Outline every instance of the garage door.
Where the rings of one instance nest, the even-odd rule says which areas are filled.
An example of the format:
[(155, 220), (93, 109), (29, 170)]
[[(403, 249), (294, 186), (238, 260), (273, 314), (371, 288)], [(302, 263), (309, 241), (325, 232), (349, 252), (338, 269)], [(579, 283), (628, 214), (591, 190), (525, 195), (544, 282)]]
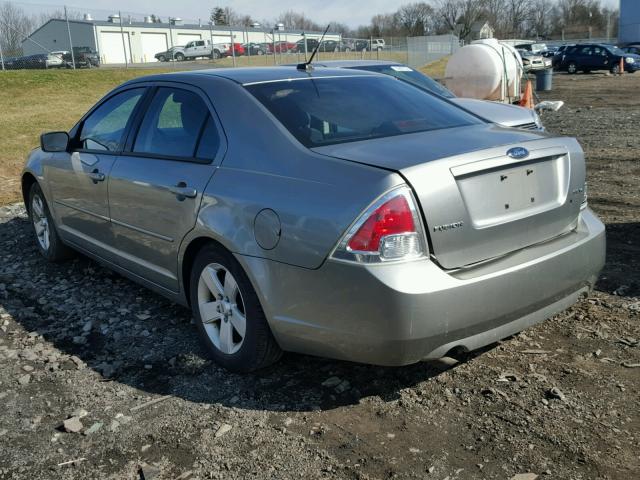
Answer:
[[(126, 49), (126, 60), (131, 63), (131, 56), (129, 38), (129, 33), (113, 32), (105, 31), (107, 32), (101, 32), (99, 37), (100, 49), (99, 53), (103, 63), (108, 64), (114, 64), (125, 63), (125, 47)], [(124, 47), (123, 44), (123, 36), (124, 38)]]
[(142, 55), (141, 62), (156, 62), (155, 54), (166, 51), (168, 47), (167, 40), (167, 35), (164, 33), (141, 33)]
[(201, 39), (201, 35), (197, 34), (184, 34), (178, 33), (176, 38), (176, 42), (175, 45), (178, 46), (185, 46), (188, 42)]

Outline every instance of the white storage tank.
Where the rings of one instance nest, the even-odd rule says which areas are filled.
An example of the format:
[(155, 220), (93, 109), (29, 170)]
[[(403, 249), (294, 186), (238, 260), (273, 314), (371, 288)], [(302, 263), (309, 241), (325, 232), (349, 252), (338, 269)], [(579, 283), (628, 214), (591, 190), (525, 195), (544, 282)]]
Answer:
[(495, 39), (484, 39), (461, 48), (450, 58), (445, 71), (445, 85), (458, 96), (463, 97), (497, 101), (512, 102), (520, 98), (520, 81), (523, 71), (521, 57), (513, 47), (501, 43)]

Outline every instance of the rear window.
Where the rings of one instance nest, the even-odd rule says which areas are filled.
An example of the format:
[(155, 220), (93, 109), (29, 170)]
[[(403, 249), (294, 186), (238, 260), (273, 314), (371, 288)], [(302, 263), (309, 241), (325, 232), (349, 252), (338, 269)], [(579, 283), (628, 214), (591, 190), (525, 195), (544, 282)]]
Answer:
[(311, 147), (464, 126), (482, 123), (478, 118), (442, 99), (394, 78), (382, 77), (355, 77), (321, 78), (253, 84), (245, 86), (304, 146)]

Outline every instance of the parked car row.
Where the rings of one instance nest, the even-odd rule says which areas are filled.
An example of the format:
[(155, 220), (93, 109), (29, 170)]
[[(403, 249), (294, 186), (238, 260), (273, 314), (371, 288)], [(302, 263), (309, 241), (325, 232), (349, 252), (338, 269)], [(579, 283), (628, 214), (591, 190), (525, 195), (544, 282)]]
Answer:
[(76, 69), (84, 67), (89, 68), (100, 66), (100, 60), (97, 52), (88, 47), (73, 47), (73, 54), (69, 51), (58, 51), (14, 57), (5, 57), (3, 60), (4, 68), (9, 70), (22, 69), (38, 69), (61, 68), (73, 68), (75, 62)]
[(230, 43), (213, 43), (209, 40), (198, 40), (190, 42), (183, 46), (175, 46), (165, 51), (156, 53), (155, 58), (162, 62), (175, 60), (176, 61), (193, 60), (199, 58), (210, 58), (215, 59), (232, 56), (258, 56), (271, 54), (310, 53), (317, 48), (319, 52), (357, 52), (374, 50), (381, 51), (386, 47), (385, 39), (362, 40), (352, 39), (330, 40), (324, 40), (320, 42), (316, 39), (307, 38), (305, 43), (305, 39), (301, 39), (296, 42), (285, 41), (265, 42), (233, 43), (233, 51)]

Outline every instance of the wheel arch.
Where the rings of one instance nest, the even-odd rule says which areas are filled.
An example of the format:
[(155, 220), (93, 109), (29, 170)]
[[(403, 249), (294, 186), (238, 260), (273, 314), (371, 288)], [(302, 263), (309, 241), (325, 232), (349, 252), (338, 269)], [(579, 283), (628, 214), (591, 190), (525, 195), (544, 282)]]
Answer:
[(29, 212), (30, 205), (29, 204), (29, 193), (33, 185), (34, 184), (38, 183), (36, 176), (30, 172), (26, 172), (22, 175), (21, 182), (21, 186), (22, 194), (26, 210)]
[(184, 297), (188, 305), (191, 306), (190, 293), (190, 288), (191, 272), (195, 259), (200, 251), (207, 245), (211, 245), (224, 250), (230, 253), (233, 253), (221, 243), (211, 236), (200, 235), (188, 240), (188, 241), (181, 256), (180, 268), (180, 272)]

